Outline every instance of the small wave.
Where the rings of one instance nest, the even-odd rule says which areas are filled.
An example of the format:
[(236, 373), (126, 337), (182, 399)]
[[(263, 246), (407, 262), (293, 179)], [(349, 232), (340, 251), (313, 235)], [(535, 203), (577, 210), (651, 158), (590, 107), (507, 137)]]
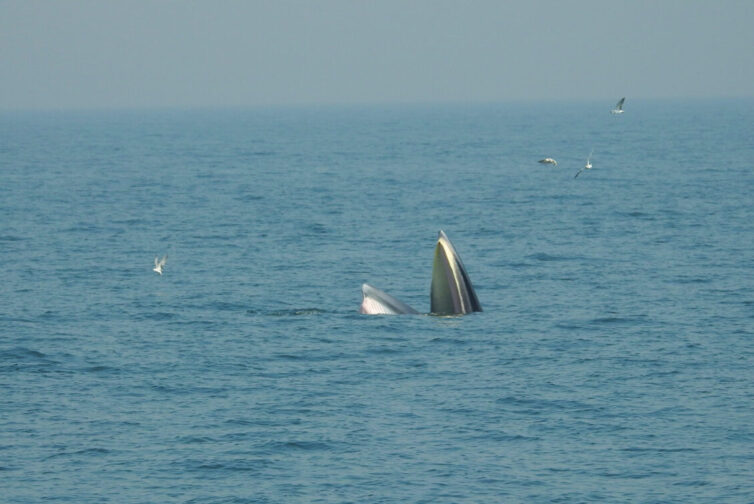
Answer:
[(244, 195), (238, 196), (234, 198), (236, 201), (247, 202), (258, 201), (263, 199), (263, 197), (258, 195), (248, 194)]
[(91, 232), (95, 232), (103, 230), (101, 227), (91, 224), (80, 223), (80, 224), (75, 225), (62, 230), (66, 233)]
[(55, 311), (51, 310), (45, 310), (45, 311), (41, 313), (38, 317), (39, 319), (48, 320), (64, 320), (65, 316)]
[[(9, 322), (31, 323), (35, 322), (31, 319), (22, 318), (18, 317), (10, 317), (0, 316), (0, 321)], [(30, 292), (30, 288), (29, 290), (24, 290), (23, 292)]]
[(4, 351), (0, 351), (0, 361), (7, 360), (29, 360), (44, 359), (47, 357), (44, 353), (24, 347), (15, 347)]
[(271, 441), (265, 444), (265, 448), (274, 452), (281, 451), (324, 451), (332, 449), (331, 443), (320, 441), (294, 440), (290, 440), (288, 441)]
[(246, 426), (250, 426), (257, 425), (257, 422), (258, 423), (256, 419), (252, 420), (244, 419), (230, 419), (225, 421), (225, 424), (233, 425)]
[[(226, 235), (221, 234), (213, 233), (215, 234), (198, 235), (194, 235), (190, 237), (203, 242), (208, 241), (213, 241), (217, 240), (220, 241), (224, 241), (233, 240), (237, 238), (237, 234), (224, 234)], [(236, 245), (231, 244), (230, 247), (234, 247)]]
[(689, 487), (703, 487), (712, 484), (708, 481), (702, 480), (690, 480), (688, 481), (679, 481), (671, 484), (674, 486)]
[(469, 345), (470, 341), (466, 339), (457, 338), (441, 337), (436, 337), (430, 340), (431, 343), (440, 343), (461, 346)]
[(673, 476), (676, 474), (672, 472), (662, 471), (634, 472), (626, 472), (604, 471), (596, 474), (602, 477), (635, 480), (651, 478), (659, 476)]
[(110, 366), (102, 365), (95, 365), (83, 369), (84, 372), (97, 373), (107, 373), (120, 371), (118, 369)]
[(300, 425), (302, 421), (300, 418), (280, 417), (276, 417), (274, 418), (237, 419), (231, 419), (226, 421), (225, 424), (237, 426), (254, 426), (275, 427), (289, 425)]
[(191, 435), (187, 436), (183, 436), (176, 439), (181, 444), (197, 444), (212, 443), (216, 442), (216, 439), (208, 436), (202, 436)]
[(567, 257), (561, 256), (556, 256), (545, 253), (536, 253), (525, 256), (526, 258), (544, 262), (557, 261), (565, 261), (572, 259)]
[(629, 453), (637, 453), (641, 454), (646, 453), (692, 453), (700, 451), (694, 448), (670, 448), (648, 447), (629, 447), (627, 448), (623, 448), (621, 451)]
[(623, 317), (613, 316), (608, 316), (606, 317), (599, 317), (591, 320), (591, 323), (596, 324), (603, 324), (607, 325), (616, 324), (628, 324), (635, 323), (640, 320), (636, 318)]
[(247, 305), (240, 303), (236, 303), (224, 301), (215, 301), (208, 304), (207, 307), (218, 311), (239, 311), (247, 309)]
[(532, 266), (532, 264), (531, 263), (523, 262), (518, 262), (504, 263), (505, 262), (501, 263), (502, 266), (506, 266), (506, 265), (512, 269), (525, 268)]
[(608, 324), (619, 323), (626, 322), (628, 319), (623, 318), (619, 317), (600, 317), (598, 318), (592, 319), (591, 323)]
[(571, 330), (581, 330), (585, 328), (584, 325), (572, 322), (559, 322), (555, 324), (555, 327), (562, 329)]
[(44, 353), (24, 347), (16, 347), (4, 351), (0, 351), (0, 373), (9, 372), (15, 372), (21, 370), (29, 370), (37, 372), (44, 372), (58, 364), (58, 361), (51, 359)]
[(26, 239), (27, 238), (17, 236), (9, 235), (0, 235), (0, 241), (9, 242), (13, 242), (22, 241)]
[(130, 218), (126, 219), (115, 219), (111, 222), (114, 224), (120, 224), (133, 225), (145, 223), (147, 222), (143, 219), (133, 218)]
[(211, 470), (226, 469), (226, 465), (225, 464), (215, 463), (206, 463), (204, 464), (200, 464), (200, 465), (196, 467), (196, 469), (203, 470), (207, 470), (207, 469)]
[(309, 358), (310, 357), (306, 356), (284, 353), (279, 353), (274, 355), (277, 359), (295, 361), (304, 360), (308, 360)]
[(241, 153), (241, 155), (243, 155), (251, 157), (267, 157), (276, 155), (276, 152), (274, 151), (260, 150), (262, 151), (249, 151)]
[(491, 432), (482, 434), (474, 435), (468, 438), (470, 440), (488, 442), (494, 441), (495, 442), (521, 442), (538, 441), (542, 439), (537, 436), (527, 436), (520, 434), (508, 434), (504, 432)]
[(653, 216), (647, 213), (639, 211), (631, 211), (623, 214), (629, 217), (636, 218), (644, 220), (655, 220), (657, 219)]
[(177, 316), (173, 313), (165, 312), (155, 312), (151, 313), (146, 313), (141, 315), (140, 318), (148, 320), (169, 320), (174, 318)]
[(215, 496), (211, 497), (199, 497), (186, 501), (186, 504), (265, 504), (269, 502), (277, 502), (264, 497), (256, 496), (252, 498), (247, 498), (235, 496)]
[(370, 348), (365, 351), (370, 354), (381, 355), (399, 354), (404, 353), (404, 350), (391, 347), (387, 346), (382, 347)]
[(105, 455), (111, 453), (111, 450), (104, 448), (97, 447), (93, 448), (87, 448), (79, 450), (73, 451), (62, 451), (58, 453), (53, 454), (47, 457), (46, 460), (63, 457), (84, 456), (94, 456)]
[(564, 399), (543, 399), (535, 398), (531, 399), (512, 396), (507, 396), (496, 400), (496, 403), (509, 406), (513, 406), (521, 409), (518, 411), (523, 411), (540, 413), (554, 410), (561, 411), (585, 411), (594, 410), (594, 407), (582, 402)]
[(678, 277), (675, 281), (680, 284), (707, 284), (712, 282), (711, 278), (691, 277)]
[(232, 459), (230, 460), (189, 460), (185, 463), (189, 470), (198, 471), (220, 471), (224, 472), (228, 471), (233, 472), (256, 472), (270, 465), (271, 462), (265, 459)]
[(675, 376), (681, 374), (680, 370), (674, 369), (675, 370), (661, 371), (653, 371), (642, 376), (645, 378), (662, 378), (670, 376)]
[(251, 309), (247, 310), (248, 314), (269, 316), (274, 317), (304, 316), (309, 316), (322, 314), (328, 311), (316, 308), (301, 308), (299, 309), (277, 310), (265, 311), (267, 310), (257, 310)]
[(175, 394), (186, 393), (186, 389), (180, 389), (160, 384), (151, 384), (151, 390), (161, 393), (171, 394)]
[(72, 452), (72, 455), (102, 455), (111, 453), (111, 450), (104, 448), (97, 447), (95, 448), (88, 448)]

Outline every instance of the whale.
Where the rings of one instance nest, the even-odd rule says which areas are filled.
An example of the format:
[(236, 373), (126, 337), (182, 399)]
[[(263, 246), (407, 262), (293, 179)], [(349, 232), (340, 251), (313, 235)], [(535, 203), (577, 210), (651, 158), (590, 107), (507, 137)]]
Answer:
[[(443, 316), (468, 314), (474, 312), (481, 312), (482, 308), (465, 267), (453, 244), (441, 229), (438, 234), (433, 261), (430, 289), (430, 314)], [(371, 315), (419, 314), (419, 312), (396, 298), (365, 282), (362, 286), (362, 302), (359, 309), (360, 313)]]
[(432, 280), (430, 289), (431, 313), (438, 315), (447, 315), (466, 314), (474, 312), (481, 312), (482, 308), (462, 261), (446, 234), (440, 229), (435, 250), (432, 273)]

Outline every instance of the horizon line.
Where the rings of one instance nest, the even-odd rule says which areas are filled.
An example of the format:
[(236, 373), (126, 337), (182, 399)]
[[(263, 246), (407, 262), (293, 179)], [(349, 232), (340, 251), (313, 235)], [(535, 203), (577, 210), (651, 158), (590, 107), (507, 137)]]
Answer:
[[(207, 104), (179, 104), (161, 105), (157, 104), (131, 105), (93, 105), (29, 106), (12, 107), (0, 105), (0, 113), (45, 112), (109, 112), (186, 111), (216, 111), (282, 109), (351, 108), (438, 107), (453, 107), (466, 106), (470, 107), (533, 104), (546, 104), (607, 103), (608, 107), (623, 96), (612, 98), (526, 98), (483, 100), (410, 100), (318, 101), (299, 101), (268, 103)], [(666, 97), (625, 96), (630, 103), (653, 102), (682, 102), (745, 101), (754, 100), (754, 95)]]

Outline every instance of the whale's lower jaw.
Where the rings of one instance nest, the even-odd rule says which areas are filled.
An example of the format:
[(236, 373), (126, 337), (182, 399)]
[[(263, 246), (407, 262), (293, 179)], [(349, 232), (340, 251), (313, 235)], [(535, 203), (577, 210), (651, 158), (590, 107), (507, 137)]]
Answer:
[(419, 312), (392, 296), (366, 283), (362, 285), (362, 293), (363, 299), (360, 308), (360, 313), (373, 315), (380, 314), (418, 314)]
[(466, 314), (474, 312), (481, 312), (482, 308), (462, 262), (454, 247), (443, 231), (440, 231), (433, 261), (432, 281), (430, 289), (431, 313), (438, 315), (451, 315)]

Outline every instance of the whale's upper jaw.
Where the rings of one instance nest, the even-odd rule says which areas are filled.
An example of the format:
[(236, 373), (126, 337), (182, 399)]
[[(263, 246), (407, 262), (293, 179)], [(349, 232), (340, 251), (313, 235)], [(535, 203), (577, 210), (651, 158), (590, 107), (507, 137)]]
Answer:
[(392, 296), (366, 283), (362, 285), (362, 291), (363, 299), (360, 308), (360, 313), (365, 314), (418, 314), (419, 312)]
[(438, 235), (438, 239), (435, 251), (430, 292), (431, 304), (431, 313), (438, 315), (448, 315), (467, 314), (473, 312), (481, 312), (482, 308), (460, 257), (445, 233), (441, 230)]

